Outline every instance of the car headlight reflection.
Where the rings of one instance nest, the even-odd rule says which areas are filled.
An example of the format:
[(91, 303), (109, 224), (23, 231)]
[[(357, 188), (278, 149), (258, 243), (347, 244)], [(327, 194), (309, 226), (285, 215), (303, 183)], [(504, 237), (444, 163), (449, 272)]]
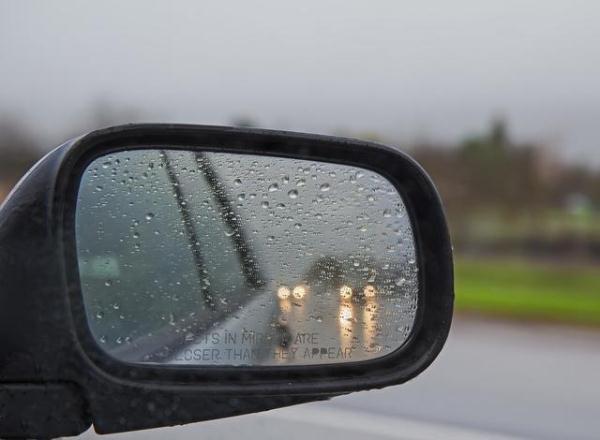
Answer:
[(279, 299), (285, 300), (285, 299), (289, 298), (289, 297), (291, 293), (290, 289), (286, 286), (280, 286), (277, 291), (277, 295)]
[(307, 293), (307, 289), (306, 286), (300, 285), (297, 286), (293, 288), (292, 294), (295, 299), (300, 299), (304, 298)]
[(342, 285), (340, 288), (339, 292), (341, 297), (344, 299), (349, 299), (352, 297), (353, 293), (352, 289), (350, 286), (346, 285)]

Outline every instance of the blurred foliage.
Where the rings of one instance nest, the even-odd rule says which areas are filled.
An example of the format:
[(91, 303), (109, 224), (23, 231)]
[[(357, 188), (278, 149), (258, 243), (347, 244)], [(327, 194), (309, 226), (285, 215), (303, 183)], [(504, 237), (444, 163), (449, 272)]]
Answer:
[(0, 203), (16, 182), (36, 161), (40, 157), (41, 153), (35, 141), (29, 132), (13, 120), (9, 118), (0, 118)]
[(503, 251), (515, 253), (542, 252), (546, 249), (558, 254), (575, 251), (583, 257), (600, 258), (600, 172), (562, 163), (549, 156), (548, 151), (540, 146), (511, 142), (505, 122), (497, 119), (486, 134), (469, 138), (456, 146), (418, 145), (413, 148), (414, 156), (432, 176), (445, 204), (454, 244), (459, 252), (486, 252), (496, 253)]
[(258, 125), (256, 121), (251, 116), (245, 115), (241, 115), (234, 117), (231, 121), (231, 125), (237, 127), (250, 128), (257, 127)]

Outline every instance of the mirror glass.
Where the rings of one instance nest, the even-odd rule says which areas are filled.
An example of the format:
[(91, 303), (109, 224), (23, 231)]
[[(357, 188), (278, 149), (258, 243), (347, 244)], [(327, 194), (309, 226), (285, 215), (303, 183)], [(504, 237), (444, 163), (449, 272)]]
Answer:
[(294, 365), (346, 363), (381, 357), (399, 348), (408, 338), (415, 320), (419, 290), (415, 247), (410, 221), (400, 194), (388, 180), (373, 171), (339, 164), (254, 155), (185, 151), (155, 147), (118, 152), (96, 159), (86, 169), (81, 180), (76, 211), (76, 244), (82, 295), (91, 333), (101, 348), (121, 361), (146, 364), (233, 365)]

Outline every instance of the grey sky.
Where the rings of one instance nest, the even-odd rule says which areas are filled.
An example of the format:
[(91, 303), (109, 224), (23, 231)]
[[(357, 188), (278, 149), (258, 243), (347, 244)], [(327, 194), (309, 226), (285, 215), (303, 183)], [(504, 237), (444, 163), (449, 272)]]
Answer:
[(593, 1), (462, 0), (430, 2), (337, 1), (287, 2), (277, 1), (225, 2), (165, 1), (0, 1), (0, 113), (14, 113), (24, 120), (49, 147), (90, 117), (90, 109), (96, 101), (115, 102), (115, 106), (141, 109), (144, 120), (226, 124), (235, 115), (250, 114), (263, 126), (327, 133), (341, 129), (375, 131), (403, 143), (419, 137), (449, 141), (483, 130), (493, 114), (505, 114), (519, 140), (544, 141), (568, 158), (600, 165), (600, 142), (597, 135), (600, 113), (600, 3)]

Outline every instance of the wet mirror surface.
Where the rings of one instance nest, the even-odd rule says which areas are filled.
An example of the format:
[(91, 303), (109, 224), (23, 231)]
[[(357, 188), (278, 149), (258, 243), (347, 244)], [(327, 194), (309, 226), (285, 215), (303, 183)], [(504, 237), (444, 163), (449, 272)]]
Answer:
[(76, 241), (82, 295), (92, 336), (109, 355), (127, 362), (153, 364), (228, 365), (299, 365), (350, 362), (379, 358), (397, 349), (408, 339), (415, 320), (418, 296), (418, 271), (411, 225), (401, 197), (390, 181), (369, 170), (336, 164), (262, 156), (170, 150), (163, 148), (119, 152), (96, 159), (86, 169), (79, 189), (76, 218)]

